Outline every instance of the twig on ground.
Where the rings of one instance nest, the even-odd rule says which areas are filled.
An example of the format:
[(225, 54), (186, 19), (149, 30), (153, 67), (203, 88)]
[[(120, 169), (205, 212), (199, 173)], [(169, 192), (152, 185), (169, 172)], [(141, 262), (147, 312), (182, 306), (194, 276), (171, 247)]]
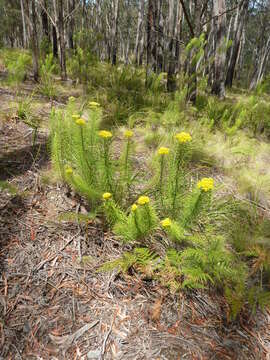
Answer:
[(112, 331), (113, 320), (111, 324), (111, 325), (108, 332), (107, 332), (103, 342), (102, 348), (100, 356), (100, 360), (103, 360), (106, 348), (106, 345), (109, 337)]
[[(54, 255), (56, 254), (53, 255), (47, 259), (46, 259), (39, 264), (35, 269), (37, 271), (38, 271), (47, 263), (55, 259), (58, 255)], [(60, 252), (62, 252), (75, 238), (79, 235), (80, 231), (77, 233), (66, 242), (59, 251)]]

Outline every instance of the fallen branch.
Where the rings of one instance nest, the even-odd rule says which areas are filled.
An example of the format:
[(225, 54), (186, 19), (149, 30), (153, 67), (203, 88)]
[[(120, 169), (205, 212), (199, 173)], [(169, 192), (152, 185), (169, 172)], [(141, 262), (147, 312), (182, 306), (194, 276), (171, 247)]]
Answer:
[(99, 320), (93, 322), (85, 325), (71, 335), (59, 336), (55, 336), (51, 334), (49, 334), (50, 339), (57, 345), (59, 345), (61, 349), (66, 351), (72, 344), (75, 341), (81, 337), (85, 332), (94, 327), (99, 323)]

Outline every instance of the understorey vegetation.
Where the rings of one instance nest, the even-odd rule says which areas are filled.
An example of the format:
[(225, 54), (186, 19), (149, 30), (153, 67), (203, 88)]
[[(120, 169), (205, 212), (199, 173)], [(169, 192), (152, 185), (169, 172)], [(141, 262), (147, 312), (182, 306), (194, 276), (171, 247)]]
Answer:
[(156, 280), (174, 292), (184, 289), (205, 289), (214, 288), (224, 294), (231, 309), (231, 317), (235, 318), (247, 303), (254, 312), (259, 307), (263, 308), (269, 303), (270, 293), (268, 288), (270, 279), (270, 253), (267, 242), (270, 223), (267, 219), (263, 219), (256, 208), (237, 200), (226, 194), (220, 195), (218, 190), (223, 187), (219, 181), (203, 173), (211, 173), (211, 167), (206, 171), (200, 169), (202, 163), (198, 157), (200, 149), (190, 133), (176, 126), (159, 138), (158, 146), (150, 153), (150, 157), (142, 156), (139, 165), (136, 153), (141, 129), (136, 127), (115, 128), (111, 131), (103, 129), (102, 118), (103, 109), (97, 101), (85, 102), (81, 105), (71, 96), (65, 109), (53, 110), (51, 114), (51, 151), (54, 168), (64, 181), (87, 200), (90, 213), (95, 216), (102, 217), (109, 228), (123, 244), (129, 244), (133, 250), (124, 253), (120, 258), (109, 261), (101, 267), (100, 271), (116, 269), (120, 272), (138, 271), (144, 278)]
[[(37, 145), (40, 127), (49, 127), (49, 143), (52, 166), (52, 176), (73, 190), (86, 204), (87, 214), (63, 214), (80, 221), (96, 221), (121, 245), (122, 255), (105, 262), (97, 271), (114, 271), (120, 276), (139, 274), (142, 280), (153, 282), (169, 289), (173, 293), (199, 291), (211, 291), (224, 295), (230, 310), (229, 319), (234, 320), (247, 309), (251, 314), (270, 305), (270, 90), (269, 63), (270, 46), (269, 27), (270, 2), (249, 0), (229, 1), (144, 0), (136, 1), (112, 0), (85, 1), (75, 0), (0, 0), (3, 10), (0, 14), (0, 85), (8, 95), (10, 88), (16, 95), (12, 106), (12, 118), (20, 121), (30, 128), (33, 146)], [(49, 112), (49, 124), (45, 124), (34, 104), (37, 99), (48, 103), (46, 118)], [(7, 181), (0, 181), (0, 189), (16, 193), (15, 188)], [(35, 163), (41, 150), (40, 145), (33, 159)]]

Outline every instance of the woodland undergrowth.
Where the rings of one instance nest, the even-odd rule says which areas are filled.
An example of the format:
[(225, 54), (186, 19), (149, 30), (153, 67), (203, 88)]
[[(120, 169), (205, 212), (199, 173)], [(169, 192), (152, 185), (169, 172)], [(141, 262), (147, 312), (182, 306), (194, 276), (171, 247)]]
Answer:
[[(53, 168), (60, 178), (88, 201), (89, 218), (100, 217), (104, 219), (104, 224), (122, 243), (131, 245), (132, 251), (124, 252), (120, 258), (109, 261), (102, 266), (100, 271), (115, 269), (122, 273), (136, 271), (144, 278), (158, 281), (173, 292), (194, 289), (214, 289), (224, 294), (231, 309), (231, 318), (235, 319), (248, 304), (254, 313), (258, 307), (263, 308), (270, 303), (270, 249), (269, 245), (270, 223), (265, 211), (268, 205), (270, 172), (264, 165), (269, 156), (270, 118), (270, 108), (267, 95), (267, 80), (251, 94), (240, 95), (232, 94), (223, 102), (208, 94), (207, 79), (202, 75), (203, 71), (198, 75), (198, 93), (196, 103), (192, 106), (186, 102), (188, 79), (179, 75), (177, 86), (179, 90), (173, 94), (166, 93), (166, 75), (162, 73), (151, 78), (145, 87), (145, 72), (143, 68), (131, 66), (114, 66), (97, 61), (91, 54), (80, 48), (68, 58), (68, 71), (76, 86), (83, 85), (84, 95), (79, 98), (70, 97), (64, 109), (52, 109), (50, 120), (50, 139)], [(4, 55), (4, 64), (8, 71), (8, 83), (16, 86), (25, 79), (30, 60), (28, 53), (17, 54), (3, 50), (0, 56)], [(59, 90), (53, 78), (58, 70), (51, 54), (41, 60), (41, 80), (35, 90), (51, 100), (58, 97)], [(215, 176), (216, 170), (235, 179), (237, 190), (250, 201), (243, 201), (228, 195), (224, 186)], [(31, 95), (19, 102), (18, 117), (32, 124)]]
[[(221, 196), (218, 191), (221, 185), (211, 177), (203, 177), (194, 164), (200, 154), (198, 145), (190, 133), (176, 126), (163, 130), (167, 133), (160, 137), (157, 146), (146, 161), (147, 177), (138, 167), (136, 153), (138, 134), (142, 129), (132, 124), (124, 129), (115, 128), (109, 131), (103, 128), (102, 119), (103, 108), (97, 101), (84, 102), (80, 105), (72, 96), (64, 110), (53, 110), (51, 114), (51, 151), (54, 168), (64, 181), (88, 201), (90, 215), (103, 217), (105, 223), (117, 237), (120, 242), (132, 245), (133, 251), (123, 253), (121, 257), (108, 262), (101, 267), (100, 271), (116, 269), (120, 272), (124, 273), (132, 269), (141, 273), (143, 277), (157, 280), (173, 292), (183, 289), (204, 289), (213, 287), (224, 293), (231, 309), (231, 317), (235, 318), (247, 302), (254, 312), (258, 306), (262, 308), (268, 304), (270, 299), (269, 285), (270, 277), (270, 252), (267, 244), (270, 222), (260, 216), (256, 209), (246, 205), (228, 196)], [(176, 101), (166, 111), (173, 111)]]

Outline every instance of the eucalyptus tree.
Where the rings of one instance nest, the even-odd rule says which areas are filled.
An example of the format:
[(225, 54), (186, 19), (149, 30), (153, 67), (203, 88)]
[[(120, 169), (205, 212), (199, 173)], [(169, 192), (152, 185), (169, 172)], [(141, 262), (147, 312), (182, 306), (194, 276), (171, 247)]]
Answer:
[[(67, 77), (66, 63), (67, 49), (75, 54), (81, 46), (85, 52), (92, 52), (100, 61), (107, 61), (114, 65), (120, 62), (146, 67), (146, 84), (149, 84), (153, 74), (167, 73), (167, 91), (177, 90), (177, 77), (181, 71), (188, 75), (188, 100), (195, 102), (197, 94), (197, 82), (203, 68), (203, 75), (208, 76), (208, 83), (212, 92), (221, 98), (225, 96), (225, 85), (230, 88), (235, 80), (244, 80), (245, 85), (253, 89), (266, 77), (269, 70), (270, 42), (270, 0), (70, 0), (0, 0), (0, 44), (6, 46), (32, 48), (35, 78), (37, 78), (39, 49), (43, 49), (45, 42), (59, 61), (62, 79)], [(203, 32), (205, 40), (203, 51), (197, 54), (195, 48), (187, 55), (184, 49), (195, 38), (199, 38)]]
[(215, 51), (214, 66), (213, 77), (212, 92), (221, 98), (225, 98), (225, 74), (226, 52), (226, 4), (225, 0), (214, 0), (213, 9), (213, 15), (214, 19), (213, 26), (215, 30)]

